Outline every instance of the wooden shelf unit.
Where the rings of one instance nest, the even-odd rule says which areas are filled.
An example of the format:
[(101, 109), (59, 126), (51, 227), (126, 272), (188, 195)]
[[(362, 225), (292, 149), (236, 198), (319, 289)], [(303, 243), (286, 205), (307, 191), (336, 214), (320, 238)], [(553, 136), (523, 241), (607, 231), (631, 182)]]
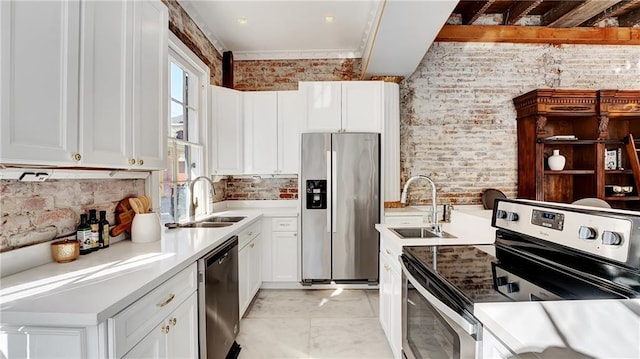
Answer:
[[(518, 154), (518, 197), (539, 200), (569, 203), (582, 198), (595, 197), (608, 201), (613, 207), (634, 209), (640, 207), (640, 197), (635, 195), (640, 187), (640, 165), (637, 160), (637, 156), (629, 156), (629, 145), (625, 145), (625, 138), (630, 135), (640, 139), (640, 90), (571, 90), (537, 89), (524, 94), (513, 99), (517, 114)], [(605, 170), (605, 149), (618, 149), (622, 150), (621, 162), (622, 170)], [(565, 168), (561, 171), (551, 171), (547, 165), (547, 158), (555, 148), (566, 157)], [(605, 196), (605, 185), (634, 186), (634, 196)], [(577, 136), (575, 140), (549, 140), (548, 136), (571, 135)]]

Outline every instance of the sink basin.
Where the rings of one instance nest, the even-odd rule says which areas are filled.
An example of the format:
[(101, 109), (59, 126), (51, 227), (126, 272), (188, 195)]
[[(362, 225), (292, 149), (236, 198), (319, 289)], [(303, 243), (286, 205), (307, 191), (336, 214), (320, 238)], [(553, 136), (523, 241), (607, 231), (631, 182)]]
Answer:
[(458, 238), (448, 233), (443, 231), (440, 235), (434, 234), (431, 227), (406, 227), (404, 228), (388, 228), (393, 232), (401, 238), (403, 239), (412, 238)]
[(199, 222), (204, 223), (235, 223), (240, 221), (246, 218), (247, 217), (241, 216), (215, 216), (213, 217), (209, 217)]

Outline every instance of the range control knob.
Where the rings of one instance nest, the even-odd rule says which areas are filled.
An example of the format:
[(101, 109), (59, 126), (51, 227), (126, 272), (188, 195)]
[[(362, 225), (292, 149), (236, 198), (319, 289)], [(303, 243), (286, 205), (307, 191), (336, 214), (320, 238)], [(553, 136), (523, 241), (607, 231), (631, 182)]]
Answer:
[(518, 221), (519, 217), (517, 213), (513, 212), (507, 212), (506, 216), (506, 220), (508, 221), (512, 221), (513, 222)]
[(512, 293), (520, 291), (519, 290), (519, 286), (517, 283), (513, 282), (506, 284), (506, 289), (508, 293)]
[(507, 212), (503, 210), (497, 210), (496, 213), (496, 218), (501, 219), (503, 219), (507, 217)]
[(495, 280), (496, 286), (503, 286), (507, 284), (508, 282), (507, 277), (505, 276), (498, 276), (500, 277), (496, 277)]
[(620, 245), (622, 242), (622, 236), (620, 233), (608, 231), (604, 231), (602, 235), (602, 243), (605, 245)]
[(578, 236), (579, 239), (590, 240), (592, 240), (596, 239), (598, 234), (596, 229), (592, 227), (584, 226), (580, 226)]

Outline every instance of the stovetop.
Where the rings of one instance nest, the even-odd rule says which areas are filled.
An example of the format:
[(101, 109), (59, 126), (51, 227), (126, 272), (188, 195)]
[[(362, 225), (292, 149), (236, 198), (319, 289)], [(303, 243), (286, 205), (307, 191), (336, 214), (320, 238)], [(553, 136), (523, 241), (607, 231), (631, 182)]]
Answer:
[[(505, 204), (496, 206), (492, 222), (497, 229), (496, 242), (485, 251), (476, 246), (462, 245), (404, 247), (404, 259), (414, 265), (414, 276), (422, 277), (426, 285), (439, 287), (450, 301), (454, 301), (472, 314), (474, 303), (516, 301), (627, 298), (640, 298), (640, 270), (632, 264), (639, 263), (633, 251), (637, 248), (637, 236), (632, 229), (638, 228), (636, 220), (615, 213), (611, 216), (589, 210), (576, 209), (577, 214), (561, 206), (533, 204), (525, 201), (506, 200)], [(618, 245), (611, 245), (602, 238), (602, 232), (617, 231), (624, 240)], [(582, 238), (585, 234), (581, 228), (587, 226), (597, 233), (596, 238)], [(551, 236), (537, 238), (528, 234), (545, 233), (551, 230)], [(495, 213), (504, 207), (511, 213), (509, 221), (504, 213)], [(622, 249), (630, 252), (622, 254)]]

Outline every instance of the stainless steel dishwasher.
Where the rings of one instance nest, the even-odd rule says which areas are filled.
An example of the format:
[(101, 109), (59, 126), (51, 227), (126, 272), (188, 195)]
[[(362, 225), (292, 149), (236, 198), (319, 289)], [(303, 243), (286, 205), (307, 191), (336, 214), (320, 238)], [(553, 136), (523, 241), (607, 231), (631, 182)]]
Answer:
[(225, 359), (232, 348), (236, 351), (240, 349), (235, 341), (239, 328), (238, 266), (238, 236), (233, 236), (215, 249), (210, 252), (198, 261), (199, 285), (199, 335), (200, 359)]

